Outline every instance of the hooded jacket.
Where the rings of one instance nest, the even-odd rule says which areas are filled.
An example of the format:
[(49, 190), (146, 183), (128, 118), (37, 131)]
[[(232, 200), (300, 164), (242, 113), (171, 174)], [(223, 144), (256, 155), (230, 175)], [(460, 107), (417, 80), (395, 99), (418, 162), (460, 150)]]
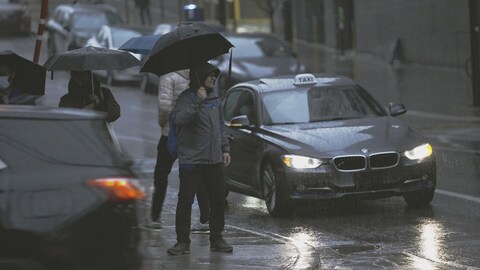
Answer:
[[(99, 104), (94, 105), (94, 110), (104, 112), (107, 114), (105, 120), (108, 122), (112, 122), (116, 120), (120, 117), (120, 105), (116, 101), (113, 95), (109, 89), (105, 87), (101, 87), (99, 81), (94, 78), (94, 92), (99, 98)], [(61, 97), (59, 104), (59, 107), (66, 107), (83, 109), (84, 107), (92, 102), (89, 96), (91, 92), (91, 87), (85, 88), (75, 83), (74, 79), (70, 79), (68, 85), (68, 93)]]
[(219, 97), (213, 89), (207, 89), (208, 97), (203, 101), (196, 93), (199, 87), (199, 82), (204, 82), (208, 74), (212, 72), (220, 72), (217, 68), (207, 63), (193, 67), (190, 71), (190, 87), (179, 95), (172, 110), (173, 114), (173, 120), (176, 126), (177, 142), (177, 153), (180, 164), (216, 164), (223, 163), (223, 153), (230, 152), (228, 140), (223, 127), (224, 123), (223, 114), (221, 110)]
[(173, 72), (163, 75), (159, 78), (158, 95), (159, 102), (158, 105), (158, 122), (161, 128), (162, 136), (168, 136), (169, 131), (168, 118), (168, 113), (172, 110), (175, 101), (182, 91), (186, 90), (188, 88), (189, 80), (189, 71), (190, 70), (186, 69)]

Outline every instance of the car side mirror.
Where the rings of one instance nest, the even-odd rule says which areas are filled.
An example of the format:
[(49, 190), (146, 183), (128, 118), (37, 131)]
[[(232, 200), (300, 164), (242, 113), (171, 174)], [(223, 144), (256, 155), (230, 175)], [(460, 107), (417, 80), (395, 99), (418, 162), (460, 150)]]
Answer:
[(235, 127), (240, 128), (248, 127), (250, 126), (250, 122), (247, 116), (245, 115), (242, 115), (234, 117), (230, 120), (229, 126), (231, 127)]
[(401, 115), (407, 112), (407, 110), (404, 104), (399, 104), (395, 103), (391, 102), (393, 103), (389, 103), (389, 111), (390, 115), (394, 117), (397, 116)]

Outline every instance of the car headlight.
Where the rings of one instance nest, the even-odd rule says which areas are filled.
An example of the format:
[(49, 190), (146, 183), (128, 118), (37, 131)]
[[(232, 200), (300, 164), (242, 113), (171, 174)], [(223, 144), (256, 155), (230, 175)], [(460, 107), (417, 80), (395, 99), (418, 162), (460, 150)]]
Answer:
[(284, 155), (280, 157), (282, 158), (282, 160), (288, 167), (300, 169), (312, 168), (316, 168), (322, 164), (321, 160), (314, 158), (307, 157), (303, 156), (293, 155)]
[(431, 155), (433, 152), (432, 146), (430, 144), (426, 143), (414, 148), (415, 149), (409, 150), (404, 152), (405, 156), (411, 160), (416, 160), (425, 158)]

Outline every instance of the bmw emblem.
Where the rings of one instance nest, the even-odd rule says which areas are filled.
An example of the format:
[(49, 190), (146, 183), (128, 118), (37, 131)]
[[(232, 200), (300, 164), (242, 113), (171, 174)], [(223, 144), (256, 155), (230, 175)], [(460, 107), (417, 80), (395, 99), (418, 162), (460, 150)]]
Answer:
[(366, 154), (370, 151), (368, 149), (364, 148), (361, 149), (362, 153)]

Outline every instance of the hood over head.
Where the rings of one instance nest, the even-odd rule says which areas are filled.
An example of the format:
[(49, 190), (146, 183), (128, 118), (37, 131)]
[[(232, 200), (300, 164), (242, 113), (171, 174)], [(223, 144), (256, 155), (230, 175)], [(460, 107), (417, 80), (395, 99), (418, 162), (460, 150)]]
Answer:
[(219, 73), (219, 69), (212, 65), (208, 63), (202, 63), (194, 66), (190, 69), (190, 71), (189, 75), (190, 81), (189, 85), (191, 89), (196, 89), (203, 85), (207, 77), (207, 75), (211, 73), (211, 72), (215, 72), (217, 77)]

